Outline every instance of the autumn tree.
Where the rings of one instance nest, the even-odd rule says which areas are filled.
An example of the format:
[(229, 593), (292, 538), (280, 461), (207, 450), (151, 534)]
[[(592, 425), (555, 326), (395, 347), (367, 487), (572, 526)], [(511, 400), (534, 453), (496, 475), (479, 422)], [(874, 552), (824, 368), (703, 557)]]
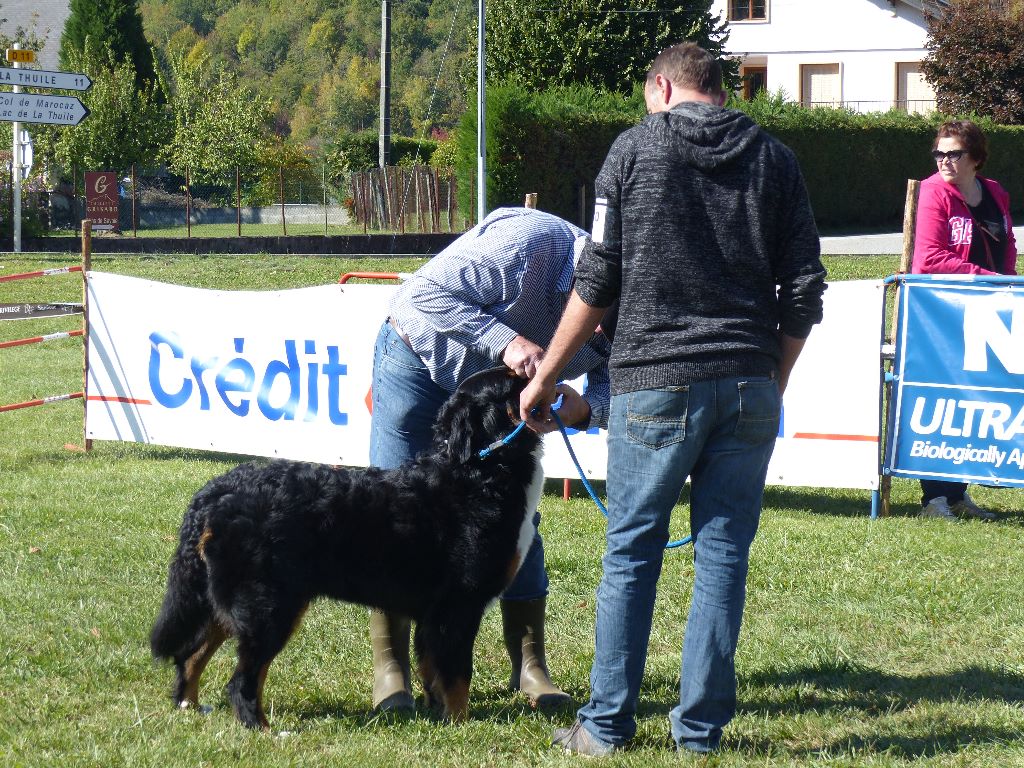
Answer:
[(237, 76), (223, 67), (213, 66), (203, 57), (178, 54), (171, 57), (168, 63), (167, 86), (174, 123), (173, 136), (159, 154), (174, 172), (182, 174), (189, 168), (196, 180), (215, 180), (238, 167), (251, 169), (260, 166), (268, 145), (268, 129), (272, 112), (269, 100), (257, 94), (243, 84)]
[(977, 114), (1005, 124), (1024, 124), (1024, 12), (1020, 3), (994, 2), (990, 0), (954, 0), (950, 7), (929, 21), (929, 32), (926, 47), (929, 53), (922, 63), (923, 72), (936, 91), (938, 110), (948, 114)]

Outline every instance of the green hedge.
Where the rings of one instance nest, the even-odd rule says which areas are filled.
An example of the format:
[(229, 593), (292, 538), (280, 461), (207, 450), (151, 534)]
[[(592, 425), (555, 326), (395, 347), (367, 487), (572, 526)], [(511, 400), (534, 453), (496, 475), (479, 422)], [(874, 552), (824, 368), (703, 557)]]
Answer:
[[(488, 211), (503, 205), (522, 205), (525, 193), (538, 192), (538, 207), (576, 223), (581, 223), (581, 186), (587, 186), (588, 205), (583, 219), (588, 230), (593, 206), (593, 183), (609, 147), (619, 133), (636, 123), (642, 113), (634, 100), (598, 91), (586, 86), (569, 86), (542, 92), (529, 91), (517, 85), (503, 84), (489, 87), (486, 117), (487, 137)], [(456, 166), (460, 208), (465, 211), (475, 211), (477, 159), (476, 114), (475, 103), (464, 116), (457, 130)]]
[[(827, 229), (901, 228), (907, 179), (922, 179), (936, 170), (928, 154), (936, 127), (946, 118), (936, 115), (925, 117), (896, 112), (864, 114), (838, 109), (806, 109), (784, 103), (781, 98), (763, 95), (752, 102), (738, 101), (730, 105), (748, 112), (763, 127), (793, 149), (801, 163), (818, 225)], [(615, 136), (641, 119), (643, 108), (640, 93), (626, 98), (577, 87), (558, 88), (540, 94), (509, 84), (490, 87), (487, 106), (488, 156), (488, 211), (503, 205), (522, 205), (525, 192), (539, 193), (539, 207), (577, 223), (583, 220), (588, 228), (593, 204), (593, 181)], [(1024, 211), (1024, 175), (1020, 171), (1024, 150), (1024, 126), (1000, 126), (979, 119), (989, 139), (990, 159), (982, 173), (998, 180), (1008, 190), (1016, 217)], [(464, 117), (458, 129), (457, 170), (462, 210), (473, 210), (476, 168), (476, 116), (473, 108)], [(587, 186), (586, 213), (581, 217), (580, 186)]]

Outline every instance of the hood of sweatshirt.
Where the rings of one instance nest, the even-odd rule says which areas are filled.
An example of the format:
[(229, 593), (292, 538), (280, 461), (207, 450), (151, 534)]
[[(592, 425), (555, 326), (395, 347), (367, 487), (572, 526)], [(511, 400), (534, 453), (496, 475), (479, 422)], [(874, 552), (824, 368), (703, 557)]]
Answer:
[(670, 147), (689, 165), (708, 172), (740, 157), (758, 139), (760, 132), (758, 125), (742, 112), (699, 102), (682, 102), (668, 111), (646, 116), (644, 123), (654, 140)]

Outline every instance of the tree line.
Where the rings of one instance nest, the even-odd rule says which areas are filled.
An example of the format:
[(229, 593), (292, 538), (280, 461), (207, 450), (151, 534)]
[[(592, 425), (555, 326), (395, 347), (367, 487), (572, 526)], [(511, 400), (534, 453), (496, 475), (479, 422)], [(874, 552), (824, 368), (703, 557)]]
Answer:
[[(376, 130), (378, 119), (381, 4), (376, 0), (71, 0), (69, 17), (60, 35), (61, 68), (89, 74), (95, 85), (80, 97), (92, 114), (78, 127), (33, 126), (37, 155), (54, 168), (127, 168), (130, 164), (161, 165), (180, 175), (189, 168), (197, 181), (222, 175), (230, 169), (302, 165), (313, 154), (344, 159), (352, 155), (334, 150), (354, 133)], [(633, 93), (655, 51), (682, 39), (694, 40), (722, 58), (728, 87), (739, 86), (738, 64), (724, 58), (729, 27), (711, 12), (711, 1), (617, 0), (491, 0), (487, 5), (487, 67), (489, 83), (509, 82), (537, 90), (576, 84), (619, 95)], [(445, 139), (475, 98), (477, 5), (467, 0), (395, 0), (392, 7), (392, 130), (396, 135)], [(1007, 123), (1024, 124), (1024, 4), (1016, 0), (954, 0), (946, 12), (931, 20), (925, 72), (937, 89), (939, 108), (948, 113), (973, 113)], [(39, 44), (39, 31), (19, 29), (14, 37), (28, 48)], [(338, 167), (331, 174), (343, 175), (354, 168)]]

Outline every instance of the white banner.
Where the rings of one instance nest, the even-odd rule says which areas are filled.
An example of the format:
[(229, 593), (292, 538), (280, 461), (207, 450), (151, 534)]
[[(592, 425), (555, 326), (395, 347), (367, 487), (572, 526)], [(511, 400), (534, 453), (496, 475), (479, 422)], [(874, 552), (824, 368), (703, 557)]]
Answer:
[[(182, 287), (98, 272), (89, 272), (89, 368), (87, 380), (87, 436), (94, 439), (129, 441), (356, 466), (367, 465), (373, 345), (395, 285), (332, 285), (276, 292), (218, 291)], [(825, 322), (814, 330), (789, 384), (780, 436), (769, 471), (769, 484), (877, 489), (879, 348), (882, 290), (880, 281), (832, 283), (826, 293)], [(573, 433), (573, 447), (588, 478), (604, 478), (607, 457), (604, 432)], [(544, 470), (550, 478), (578, 476), (559, 434), (548, 435)]]
[(884, 293), (882, 281), (843, 281), (830, 283), (824, 297), (824, 319), (812, 331), (792, 374), (784, 398), (783, 420), (766, 481), (770, 485), (869, 489), (877, 491), (879, 476), (880, 373), (880, 350)]
[(87, 437), (360, 466), (367, 464), (370, 415), (367, 398), (371, 377), (373, 345), (394, 286), (333, 285), (277, 292), (219, 291), (189, 288), (92, 271), (88, 276), (89, 320), (89, 361), (86, 408)]

